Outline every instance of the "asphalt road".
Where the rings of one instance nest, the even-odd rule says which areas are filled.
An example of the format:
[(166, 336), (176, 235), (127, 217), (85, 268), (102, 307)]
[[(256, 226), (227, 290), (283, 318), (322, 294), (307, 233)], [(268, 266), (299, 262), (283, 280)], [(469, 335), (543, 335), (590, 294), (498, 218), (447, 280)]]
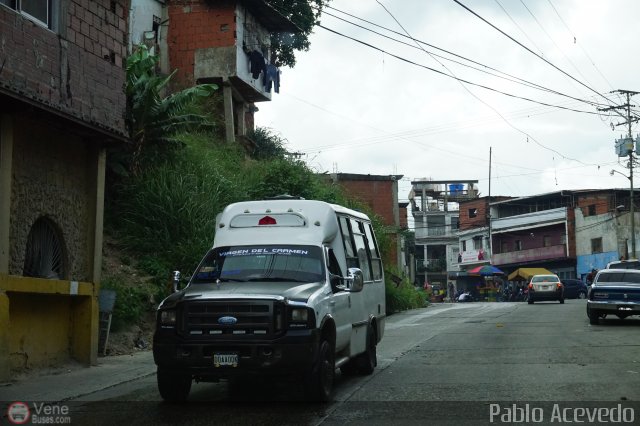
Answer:
[(584, 300), (567, 300), (564, 306), (556, 302), (522, 303), (489, 303), (443, 304), (389, 316), (384, 339), (378, 347), (379, 365), (373, 375), (365, 377), (343, 377), (337, 374), (335, 400), (329, 404), (310, 404), (301, 400), (300, 383), (283, 381), (248, 384), (238, 390), (232, 389), (225, 383), (212, 384), (206, 383), (194, 384), (188, 404), (162, 404), (152, 376), (91, 395), (91, 401), (73, 402), (82, 406), (74, 409), (73, 424), (158, 424), (319, 425), (490, 424), (508, 420), (550, 425), (552, 420), (576, 420), (585, 413), (613, 415), (612, 407), (627, 417), (620, 416), (621, 424), (633, 413), (633, 423), (640, 424), (640, 318), (608, 319), (597, 326), (590, 326), (586, 316)]

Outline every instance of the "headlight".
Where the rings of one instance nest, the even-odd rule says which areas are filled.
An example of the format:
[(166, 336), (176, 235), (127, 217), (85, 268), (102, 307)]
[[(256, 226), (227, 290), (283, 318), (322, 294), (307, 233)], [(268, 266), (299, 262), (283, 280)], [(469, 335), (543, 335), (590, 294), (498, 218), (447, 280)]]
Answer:
[(308, 310), (305, 308), (296, 308), (291, 310), (291, 321), (294, 322), (302, 322), (306, 323), (308, 320)]
[(163, 310), (160, 314), (160, 324), (164, 326), (174, 326), (176, 323), (176, 311), (174, 310)]

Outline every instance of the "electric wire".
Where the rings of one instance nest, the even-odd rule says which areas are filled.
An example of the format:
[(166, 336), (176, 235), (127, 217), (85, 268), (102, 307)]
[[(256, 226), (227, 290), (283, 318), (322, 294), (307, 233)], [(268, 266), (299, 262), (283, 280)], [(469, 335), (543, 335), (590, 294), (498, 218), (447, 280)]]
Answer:
[(613, 89), (613, 85), (610, 82), (604, 75), (587, 52), (582, 46), (582, 44), (577, 42), (577, 38), (573, 32), (566, 23), (556, 8), (551, 1), (552, 0), (547, 0), (549, 4), (552, 8), (558, 17), (569, 33), (574, 39), (574, 43), (578, 45), (593, 66), (606, 83), (608, 84), (611, 89)]
[(537, 18), (529, 8), (524, 2), (523, 0), (520, 0), (520, 2), (531, 16), (540, 28), (545, 35), (549, 38), (559, 52), (561, 52), (564, 57), (573, 68), (582, 78), (584, 80), (591, 86), (592, 86), (591, 82), (587, 79), (569, 57), (565, 53), (555, 41), (549, 34)]
[[(442, 51), (476, 65), (486, 68), (486, 70), (431, 52), (429, 54), (439, 58), (489, 75), (532, 88), (572, 99), (594, 106), (602, 106), (603, 104), (588, 100), (575, 97), (510, 74), (479, 62), (454, 53), (417, 39), (412, 39), (422, 45), (428, 46), (437, 50)], [(415, 49), (424, 50), (423, 48), (386, 35), (379, 32), (325, 11), (324, 14), (349, 24), (390, 40), (410, 47)], [(347, 15), (352, 16), (373, 25), (402, 36), (406, 38), (410, 37), (387, 28), (331, 7), (331, 8)], [(503, 75), (495, 74), (498, 73)]]
[(613, 102), (603, 94), (599, 92), (577, 79), (571, 75), (532, 50), (490, 22), (468, 7), (458, 0), (452, 0), (460, 6), (499, 32), (512, 41), (540, 59), (565, 75), (599, 96), (600, 96), (612, 104)]
[[(434, 60), (447, 70), (461, 85), (466, 91), (476, 99), (494, 111), (498, 115), (499, 115), (508, 126), (531, 139), (535, 143), (541, 147), (549, 151), (557, 154), (565, 159), (577, 162), (583, 164), (587, 164), (582, 161), (565, 155), (556, 150), (541, 143), (526, 132), (516, 127), (508, 120), (494, 107), (479, 97), (463, 84), (465, 81), (456, 77), (446, 66), (436, 59), (434, 57)], [(378, 0), (375, 1), (387, 12), (409, 37), (416, 41), (389, 10)], [(428, 55), (429, 53), (425, 50)]]

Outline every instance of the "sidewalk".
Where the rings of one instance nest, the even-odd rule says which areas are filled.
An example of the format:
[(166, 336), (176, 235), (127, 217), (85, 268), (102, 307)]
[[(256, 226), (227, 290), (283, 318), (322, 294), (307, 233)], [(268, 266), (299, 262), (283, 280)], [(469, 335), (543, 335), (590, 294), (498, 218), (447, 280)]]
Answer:
[(74, 399), (113, 387), (117, 385), (152, 375), (156, 372), (152, 351), (148, 350), (135, 353), (131, 355), (126, 355), (98, 358), (98, 366), (84, 367), (60, 373), (40, 376), (34, 375), (26, 379), (7, 384), (0, 384), (0, 401), (65, 401)]

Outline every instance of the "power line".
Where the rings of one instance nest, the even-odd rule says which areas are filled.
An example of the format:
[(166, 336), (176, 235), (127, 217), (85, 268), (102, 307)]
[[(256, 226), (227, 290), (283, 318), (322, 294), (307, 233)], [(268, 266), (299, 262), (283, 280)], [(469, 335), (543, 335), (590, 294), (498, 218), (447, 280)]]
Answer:
[[(479, 101), (491, 109), (502, 118), (505, 123), (513, 129), (529, 138), (541, 147), (557, 154), (566, 159), (585, 164), (584, 162), (567, 156), (552, 148), (547, 147), (538, 141), (526, 132), (516, 127), (501, 114), (498, 110), (488, 103), (483, 100), (472, 92), (463, 84), (464, 80), (458, 78), (443, 64), (436, 59), (435, 60), (448, 71), (462, 86), (467, 92)], [(375, 1), (386, 11), (411, 39), (416, 41), (388, 9), (378, 0)], [(425, 50), (428, 55), (430, 53)]]
[[(458, 54), (431, 44), (409, 36), (346, 12), (330, 6), (326, 7), (384, 30), (410, 39), (416, 43), (438, 50), (471, 63), (503, 75), (501, 76), (443, 56), (430, 52), (426, 52), (431, 55), (487, 74), (529, 87), (566, 97), (586, 103), (593, 106), (601, 106), (604, 105), (588, 100), (577, 98), (572, 96), (527, 80), (505, 72)], [(421, 46), (416, 46), (388, 36), (379, 32), (353, 22), (325, 11), (324, 14), (332, 17), (385, 38), (407, 46), (425, 51)]]
[(593, 66), (600, 75), (609, 86), (613, 90), (613, 86), (600, 70), (584, 48), (583, 48), (581, 44), (577, 42), (577, 38), (573, 32), (568, 26), (556, 8), (551, 1), (552, 0), (547, 0), (549, 4), (553, 9), (556, 14), (565, 27), (573, 38), (574, 39), (574, 43), (578, 45)]
[(610, 103), (612, 103), (612, 101), (602, 94), (584, 83), (580, 81), (552, 63), (540, 55), (534, 52), (526, 46), (478, 14), (462, 3), (458, 0), (453, 0), (453, 1), (478, 18), (514, 42), (529, 52), (545, 62), (581, 85), (585, 87), (591, 91), (602, 97)]
[[(546, 106), (565, 110), (593, 115), (598, 115), (597, 112), (581, 110), (576, 109), (534, 100), (526, 97), (516, 95), (496, 89), (477, 83), (475, 83), (435, 69), (431, 67), (415, 62), (395, 54), (389, 52), (379, 47), (331, 29), (321, 24), (317, 24), (317, 26), (325, 30), (340, 36), (351, 40), (390, 56), (402, 61), (428, 70), (436, 73), (456, 80), (463, 83), (478, 87), (510, 97), (527, 101)], [(558, 155), (563, 156), (559, 152)]]

